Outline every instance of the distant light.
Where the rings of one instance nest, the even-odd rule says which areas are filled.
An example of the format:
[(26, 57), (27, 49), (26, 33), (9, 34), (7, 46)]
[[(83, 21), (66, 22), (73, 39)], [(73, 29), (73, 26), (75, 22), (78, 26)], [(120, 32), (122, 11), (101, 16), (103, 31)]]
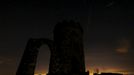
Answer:
[(47, 75), (44, 73), (39, 73), (37, 74), (33, 74), (36, 75)]

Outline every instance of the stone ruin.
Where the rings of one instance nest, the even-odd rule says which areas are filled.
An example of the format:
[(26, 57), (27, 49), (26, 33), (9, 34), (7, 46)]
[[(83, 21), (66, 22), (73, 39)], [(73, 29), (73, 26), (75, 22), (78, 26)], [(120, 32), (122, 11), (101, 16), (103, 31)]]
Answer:
[(50, 50), (50, 57), (49, 70), (47, 75), (89, 75), (89, 73), (87, 72), (85, 72), (85, 62), (84, 57), (83, 40), (83, 30), (79, 23), (72, 21), (66, 22), (68, 21), (62, 21), (64, 22), (57, 23), (54, 29), (53, 34), (54, 32), (54, 36), (53, 40), (48, 39), (44, 38), (34, 39), (29, 39), (23, 55), (21, 60), (20, 64), (16, 73), (16, 75), (34, 75), (34, 72), (36, 64), (38, 53), (38, 48), (44, 44), (48, 45), (48, 46)]

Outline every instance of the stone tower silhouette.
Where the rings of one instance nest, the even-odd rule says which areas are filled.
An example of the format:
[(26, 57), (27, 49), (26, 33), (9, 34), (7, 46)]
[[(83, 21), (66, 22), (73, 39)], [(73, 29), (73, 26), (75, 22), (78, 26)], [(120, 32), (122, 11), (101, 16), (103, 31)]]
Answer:
[(68, 21), (63, 21), (63, 22), (56, 24), (56, 25), (53, 32), (54, 32), (54, 39), (53, 41), (48, 39), (40, 38), (42, 39), (30, 39), (24, 52), (20, 65), (16, 74), (17, 75), (34, 75), (34, 71), (36, 63), (36, 59), (37, 59), (38, 52), (37, 48), (38, 48), (43, 44), (47, 44), (49, 46), (51, 55), (50, 57), (49, 70), (48, 74), (46, 75), (88, 75), (88, 72), (85, 72), (85, 62), (84, 58), (83, 41), (83, 32), (82, 28), (79, 23), (75, 23), (74, 21), (66, 22)]

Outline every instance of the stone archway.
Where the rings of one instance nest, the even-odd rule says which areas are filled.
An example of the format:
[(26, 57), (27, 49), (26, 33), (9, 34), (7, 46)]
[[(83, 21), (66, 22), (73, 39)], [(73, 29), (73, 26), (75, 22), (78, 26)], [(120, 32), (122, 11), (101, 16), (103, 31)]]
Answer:
[(34, 74), (37, 75), (41, 74), (42, 75), (46, 75), (48, 71), (50, 59), (50, 52), (49, 47), (45, 44), (43, 45), (38, 49), (39, 51), (38, 55), (35, 69)]
[(21, 61), (18, 69), (16, 75), (34, 75), (34, 71), (36, 66), (36, 63), (39, 51), (38, 48), (39, 48), (44, 44), (48, 45), (50, 52), (51, 55), (51, 51), (52, 51), (54, 47), (53, 46), (53, 41), (48, 39), (43, 39), (45, 38), (41, 39), (29, 39), (25, 50)]

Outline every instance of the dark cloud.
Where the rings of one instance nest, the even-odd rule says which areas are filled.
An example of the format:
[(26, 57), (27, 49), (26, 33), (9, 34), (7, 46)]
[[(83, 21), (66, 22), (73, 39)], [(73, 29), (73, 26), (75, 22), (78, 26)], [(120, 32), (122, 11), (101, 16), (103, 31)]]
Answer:
[(118, 53), (127, 53), (131, 47), (131, 45), (130, 40), (126, 39), (127, 38), (123, 38), (119, 40), (118, 39), (118, 44), (116, 50)]

